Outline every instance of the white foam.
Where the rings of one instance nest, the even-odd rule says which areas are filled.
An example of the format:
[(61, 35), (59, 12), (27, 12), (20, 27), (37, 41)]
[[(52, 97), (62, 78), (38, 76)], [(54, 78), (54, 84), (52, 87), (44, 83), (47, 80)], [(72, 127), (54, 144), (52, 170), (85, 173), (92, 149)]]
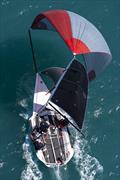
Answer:
[(33, 6), (31, 5), (29, 5), (30, 10)]
[(29, 119), (29, 115), (26, 113), (19, 113), (19, 117), (20, 116), (24, 119), (28, 120)]
[[(27, 99), (21, 99), (23, 100), (18, 101), (18, 105), (19, 105), (27, 110), (28, 104)], [(19, 115), (20, 116), (24, 119), (28, 120), (29, 118), (29, 117), (28, 113), (24, 113), (23, 112), (19, 113)]]
[(10, 2), (6, 0), (3, 0), (1, 3), (2, 6), (5, 6), (9, 4)]
[(120, 104), (116, 107), (116, 111), (120, 110)]
[(19, 13), (20, 16), (21, 14), (21, 17), (24, 13), (25, 12), (21, 10)]
[(52, 8), (52, 5), (49, 5), (49, 8)]
[(115, 156), (116, 159), (119, 157), (117, 153)]
[(102, 108), (100, 108), (94, 111), (94, 117), (98, 118), (100, 114), (101, 116), (102, 112)]
[(18, 104), (23, 107), (26, 108), (28, 107), (27, 99), (23, 99), (19, 101)]
[(100, 87), (101, 89), (104, 88), (104, 85), (101, 85)]
[(113, 108), (109, 110), (108, 113), (109, 114), (111, 114), (113, 110)]
[(24, 123), (21, 129), (23, 131), (21, 132), (26, 132), (26, 127), (25, 123)]
[(103, 102), (104, 100), (104, 98), (100, 98), (102, 99), (99, 101)]
[(4, 164), (4, 162), (0, 162), (0, 168), (3, 168)]
[(57, 180), (62, 180), (61, 172), (60, 171), (60, 167), (59, 166), (55, 168), (54, 169), (54, 173), (55, 175)]
[(109, 174), (109, 178), (110, 177), (115, 174), (114, 173), (114, 172), (111, 171)]
[(76, 134), (76, 138), (74, 146), (75, 153), (74, 154), (74, 161), (76, 169), (78, 172), (80, 176), (81, 180), (94, 180), (96, 174), (102, 174), (103, 172), (103, 167), (95, 157), (93, 157), (89, 154), (89, 150), (90, 148), (87, 141), (85, 139), (81, 139), (77, 133)]
[(25, 14), (28, 10), (29, 9), (24, 9), (20, 11), (17, 13), (21, 16)]
[(30, 136), (26, 135), (25, 141), (23, 145), (23, 153), (24, 151), (23, 157), (26, 161), (26, 165), (24, 170), (22, 171), (21, 176), (21, 180), (41, 180), (43, 176), (42, 173), (39, 169), (37, 164), (33, 161), (32, 156), (32, 152), (30, 146), (30, 142), (29, 137)]
[(20, 10), (18, 13), (19, 16), (22, 16), (27, 13), (31, 10), (32, 10), (33, 6), (33, 5), (30, 4), (27, 8)]
[(98, 139), (99, 138), (94, 136), (91, 138), (91, 142), (95, 144), (97, 143)]

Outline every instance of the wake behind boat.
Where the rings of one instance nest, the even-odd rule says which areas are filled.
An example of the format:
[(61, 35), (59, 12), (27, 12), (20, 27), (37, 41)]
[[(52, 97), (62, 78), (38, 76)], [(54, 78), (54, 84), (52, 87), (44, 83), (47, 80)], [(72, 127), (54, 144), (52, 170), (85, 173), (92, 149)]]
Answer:
[[(60, 166), (64, 165), (68, 163), (72, 157), (74, 153), (73, 143), (72, 138), (69, 127), (72, 126), (78, 131), (82, 134), (81, 130), (83, 124), (86, 108), (88, 92), (88, 83), (92, 80), (108, 65), (111, 60), (111, 54), (107, 44), (103, 37), (100, 33), (92, 24), (82, 17), (76, 14), (69, 11), (61, 10), (52, 10), (50, 11), (44, 12), (38, 15), (33, 22), (31, 27), (29, 30), (29, 35), (30, 41), (33, 57), (34, 67), (36, 74), (36, 79), (34, 95), (33, 110), (33, 114), (30, 119), (31, 125), (31, 132), (30, 136), (36, 151), (37, 156), (45, 165), (49, 167)], [(74, 56), (70, 62), (65, 68), (57, 67), (51, 67), (42, 71), (38, 74), (38, 68), (36, 62), (32, 40), (31, 34), (31, 30), (36, 30), (34, 29), (50, 30), (58, 32), (65, 42)], [(54, 87), (52, 89), (48, 89), (45, 83), (42, 78), (42, 74), (46, 75), (52, 79), (54, 83)], [(84, 64), (75, 58), (77, 54), (82, 54), (84, 60)]]

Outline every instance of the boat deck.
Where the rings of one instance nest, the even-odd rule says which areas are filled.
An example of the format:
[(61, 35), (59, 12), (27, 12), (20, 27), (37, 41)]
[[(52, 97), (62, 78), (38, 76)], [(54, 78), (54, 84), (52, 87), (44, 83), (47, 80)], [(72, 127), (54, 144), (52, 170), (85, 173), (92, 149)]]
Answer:
[(45, 144), (45, 146), (42, 151), (43, 151), (43, 153), (46, 163), (57, 163), (58, 161), (62, 161), (62, 162), (66, 160), (65, 153), (65, 149), (63, 140), (62, 131), (60, 129), (53, 127), (55, 126), (50, 126), (48, 130), (48, 133), (44, 135), (43, 136), (43, 140)]

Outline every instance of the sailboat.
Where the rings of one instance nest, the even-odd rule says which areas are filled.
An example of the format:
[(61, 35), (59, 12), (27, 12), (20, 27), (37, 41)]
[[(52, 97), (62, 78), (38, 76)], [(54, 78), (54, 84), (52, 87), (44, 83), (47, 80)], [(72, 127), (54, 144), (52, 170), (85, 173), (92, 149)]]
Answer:
[[(89, 82), (96, 78), (97, 75), (103, 71), (110, 62), (112, 58), (111, 53), (107, 44), (101, 33), (96, 29), (96, 27), (87, 20), (79, 15), (75, 13), (69, 11), (63, 10), (51, 10), (39, 14), (35, 18), (29, 30), (29, 36), (33, 59), (36, 76), (33, 105), (33, 113), (30, 118), (31, 130), (30, 137), (35, 149), (38, 159), (44, 163), (48, 167), (62, 166), (67, 164), (72, 158), (74, 153), (74, 149), (71, 132), (69, 127), (72, 126), (78, 131), (82, 134), (82, 127), (84, 120), (86, 108), (88, 92), (88, 88)], [(36, 61), (34, 51), (32, 36), (32, 31), (37, 30), (46, 30), (53, 31), (57, 32), (64, 41), (73, 55), (73, 56), (66, 68), (58, 67), (50, 67), (40, 72), (39, 73)], [(54, 88), (50, 89), (49, 90), (42, 77), (43, 74), (46, 75), (52, 79), (54, 83)], [(76, 56), (80, 54), (83, 56), (84, 64), (79, 61)]]

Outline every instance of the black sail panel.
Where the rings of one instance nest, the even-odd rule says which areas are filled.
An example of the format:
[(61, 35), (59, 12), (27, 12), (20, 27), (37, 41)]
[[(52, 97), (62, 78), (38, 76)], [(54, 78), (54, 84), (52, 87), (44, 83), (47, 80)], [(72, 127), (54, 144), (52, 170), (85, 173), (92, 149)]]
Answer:
[(88, 82), (87, 75), (86, 71), (84, 67), (79, 61), (75, 60), (73, 60), (69, 67), (68, 67), (66, 72), (63, 77), (59, 83), (50, 100), (54, 103), (60, 107), (70, 115), (76, 123), (81, 130), (82, 127), (86, 106), (88, 90)]
[(41, 72), (42, 74), (46, 75), (52, 79), (55, 84), (56, 84), (59, 79), (63, 73), (65, 69), (60, 67), (52, 67), (48, 68)]

